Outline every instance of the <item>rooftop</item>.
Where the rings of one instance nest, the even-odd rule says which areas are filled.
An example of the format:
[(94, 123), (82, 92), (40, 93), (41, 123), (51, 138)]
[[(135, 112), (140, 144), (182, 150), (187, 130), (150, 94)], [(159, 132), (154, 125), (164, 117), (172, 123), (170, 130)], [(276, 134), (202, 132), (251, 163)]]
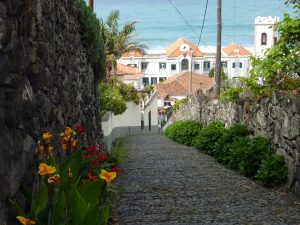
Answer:
[[(187, 96), (189, 93), (190, 73), (189, 71), (184, 73), (173, 76), (161, 83), (156, 86), (157, 93), (160, 98), (164, 98), (167, 96)], [(213, 79), (207, 76), (201, 75), (196, 73), (192, 73), (192, 92), (194, 92), (200, 90), (204, 91), (205, 90), (210, 90), (213, 86)]]

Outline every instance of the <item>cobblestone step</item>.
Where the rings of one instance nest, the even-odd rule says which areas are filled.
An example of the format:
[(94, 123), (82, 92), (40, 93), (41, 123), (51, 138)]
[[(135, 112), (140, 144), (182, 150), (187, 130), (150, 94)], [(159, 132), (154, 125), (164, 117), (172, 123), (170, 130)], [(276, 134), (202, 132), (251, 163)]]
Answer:
[(196, 225), (203, 224), (226, 225), (300, 225), (300, 216), (299, 199), (294, 195), (277, 192), (263, 187), (251, 180), (225, 168), (210, 157), (192, 148), (172, 142), (162, 135), (141, 135), (129, 137), (126, 142), (128, 159), (121, 168), (121, 174), (117, 180), (116, 184), (120, 190), (120, 197), (116, 203), (116, 220), (114, 225)]

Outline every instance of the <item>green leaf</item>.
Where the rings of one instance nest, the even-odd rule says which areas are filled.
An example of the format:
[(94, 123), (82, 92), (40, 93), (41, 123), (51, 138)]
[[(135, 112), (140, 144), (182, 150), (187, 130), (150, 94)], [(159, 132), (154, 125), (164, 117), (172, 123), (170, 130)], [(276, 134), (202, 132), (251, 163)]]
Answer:
[(33, 198), (32, 191), (23, 183), (21, 183), (20, 190), (20, 191), (23, 195), (28, 203), (31, 205), (32, 203)]
[[(70, 179), (72, 184), (78, 178), (82, 165), (82, 158), (81, 151), (76, 151), (63, 162), (59, 168), (60, 169), (60, 173), (61, 181), (60, 188), (67, 191), (69, 180), (70, 182)], [(69, 177), (69, 167), (72, 174), (72, 177)]]
[(99, 199), (101, 191), (104, 187), (103, 183), (100, 179), (96, 180), (97, 181), (87, 183), (81, 186), (78, 190), (81, 195), (87, 203), (93, 203)]
[(36, 219), (39, 215), (46, 207), (48, 203), (48, 189), (47, 185), (43, 182), (41, 182), (39, 191), (38, 192), (34, 198), (32, 204), (32, 211)]
[(89, 209), (89, 205), (84, 199), (78, 191), (77, 189), (73, 189), (70, 196), (70, 211), (71, 215), (72, 225), (79, 225), (86, 224), (85, 222), (86, 214), (88, 213)]
[(53, 216), (52, 218), (53, 224), (59, 224), (64, 222), (66, 218), (65, 217), (65, 210), (67, 209), (68, 205), (66, 193), (63, 191), (58, 191), (56, 194), (54, 202), (53, 211)]

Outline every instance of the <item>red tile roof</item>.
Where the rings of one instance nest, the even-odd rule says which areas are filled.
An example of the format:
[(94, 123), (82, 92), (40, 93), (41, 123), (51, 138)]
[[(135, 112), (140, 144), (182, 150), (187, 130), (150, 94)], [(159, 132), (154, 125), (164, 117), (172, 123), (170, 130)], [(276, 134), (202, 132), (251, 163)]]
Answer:
[[(158, 95), (160, 98), (164, 98), (167, 96), (187, 96), (189, 93), (189, 87), (190, 71), (183, 73), (172, 77), (157, 85), (156, 88)], [(194, 73), (192, 73), (192, 91), (194, 92), (200, 90), (210, 90), (213, 86), (213, 79), (207, 76), (202, 75)]]
[(133, 67), (118, 63), (117, 66), (117, 70), (116, 74), (117, 76), (123, 78), (121, 79), (131, 80), (135, 80), (144, 77), (144, 74), (138, 72), (138, 68), (137, 67)]
[(117, 74), (121, 74), (136, 73), (138, 72), (138, 68), (136, 67), (129, 66), (122, 64), (118, 63), (117, 66)]
[(122, 57), (142, 57), (144, 54), (142, 52), (136, 51), (131, 51), (123, 53)]
[[(203, 54), (197, 46), (189, 42), (182, 38), (179, 38), (178, 40), (170, 45), (165, 49), (166, 51), (166, 56), (169, 57), (176, 57), (180, 56), (184, 54), (191, 55), (191, 51), (193, 51), (193, 55), (198, 57), (203, 56)], [(180, 47), (185, 44), (187, 45), (191, 48), (190, 49), (189, 51), (182, 51), (180, 48)]]
[(234, 43), (232, 43), (226, 47), (222, 49), (224, 53), (228, 56), (247, 56), (252, 54), (247, 50), (241, 46), (238, 45)]

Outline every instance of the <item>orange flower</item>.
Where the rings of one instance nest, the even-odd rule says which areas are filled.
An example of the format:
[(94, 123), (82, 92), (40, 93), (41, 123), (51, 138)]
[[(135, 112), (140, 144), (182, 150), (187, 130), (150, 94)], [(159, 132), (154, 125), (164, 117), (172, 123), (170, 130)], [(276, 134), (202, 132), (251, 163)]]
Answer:
[(47, 164), (43, 163), (42, 162), (39, 166), (39, 169), (38, 174), (42, 176), (42, 175), (51, 174), (55, 173), (56, 172), (56, 168), (52, 166), (48, 166)]
[(45, 149), (44, 150), (44, 145), (40, 142), (42, 141), (38, 141), (37, 152), (43, 153)]
[(25, 218), (21, 216), (20, 216), (15, 217), (19, 220), (22, 225), (27, 225), (36, 224), (36, 222), (30, 219)]
[(100, 178), (106, 181), (106, 183), (110, 183), (113, 179), (115, 179), (117, 174), (115, 173), (117, 172), (109, 172), (104, 169), (102, 169), (100, 174), (99, 175)]
[(72, 140), (71, 145), (72, 148), (75, 149), (78, 147), (79, 143), (79, 141), (75, 139), (76, 140)]
[(48, 183), (51, 184), (57, 184), (60, 180), (60, 175), (58, 174), (56, 174), (48, 178)]
[(54, 136), (53, 135), (53, 134), (49, 132), (45, 132), (44, 134), (43, 132), (42, 139), (46, 142), (44, 143), (49, 143), (49, 139)]
[(76, 131), (75, 131), (71, 128), (70, 127), (66, 127), (64, 134), (63, 132), (64, 136), (69, 136), (76, 135)]
[(64, 152), (66, 153), (68, 149), (68, 145), (66, 143), (62, 143), (61, 147)]

